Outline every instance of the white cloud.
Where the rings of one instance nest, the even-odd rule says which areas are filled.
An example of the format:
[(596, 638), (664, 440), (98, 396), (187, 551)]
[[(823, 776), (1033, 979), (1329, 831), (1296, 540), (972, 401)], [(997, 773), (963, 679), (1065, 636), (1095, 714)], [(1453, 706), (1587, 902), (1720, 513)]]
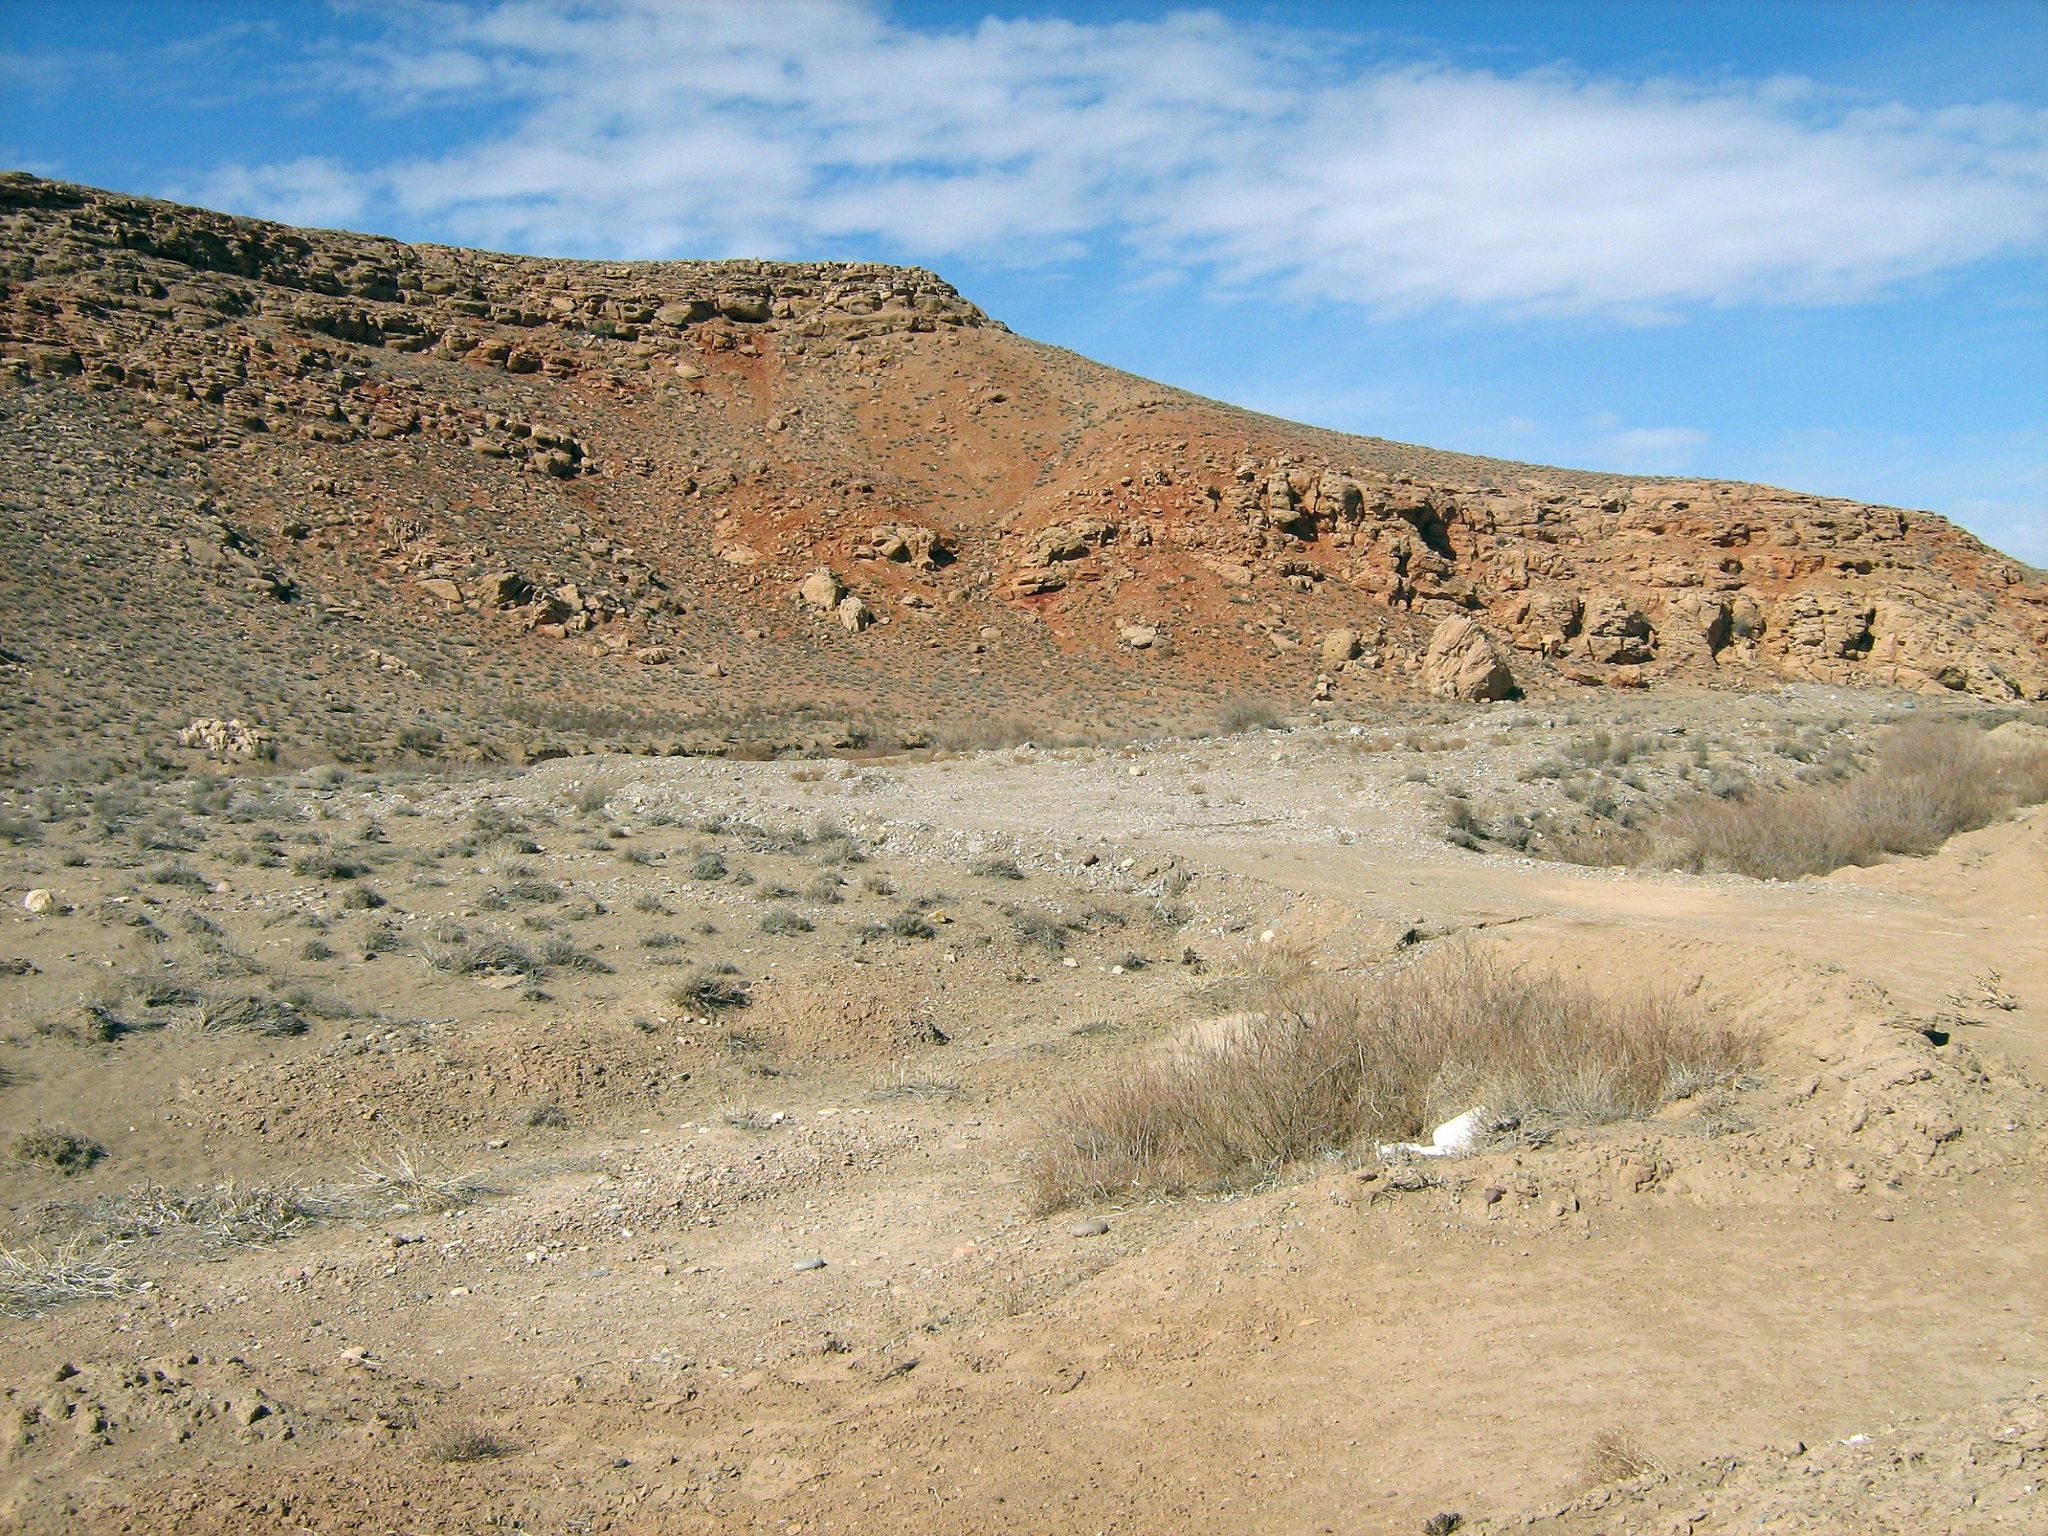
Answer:
[(387, 12), (391, 34), (333, 74), (378, 106), (466, 106), (484, 126), (470, 143), (345, 175), (327, 161), (223, 168), (200, 190), (229, 206), (324, 223), (388, 206), (454, 237), (495, 246), (614, 255), (837, 254), (858, 240), (933, 262), (964, 254), (1025, 265), (1113, 241), (1145, 267), (1209, 269), (1231, 288), (1387, 310), (1450, 306), (1666, 320), (1698, 306), (1854, 302), (1900, 281), (2040, 245), (2048, 231), (2048, 114), (1998, 105), (1923, 112), (1895, 104), (1843, 104), (1804, 80), (1710, 85), (1375, 63), (1330, 38), (1251, 27), (1201, 12), (1119, 23), (989, 19), (967, 30), (924, 30), (855, 0), (763, 5), (652, 0), (596, 6), (560, 0), (505, 0)]
[(1613, 430), (1587, 444), (1587, 461), (1590, 467), (1635, 474), (1672, 474), (1688, 472), (1697, 462), (1699, 451), (1709, 442), (1708, 434), (1695, 428), (1675, 426)]
[(360, 218), (370, 203), (370, 190), (364, 179), (330, 159), (309, 157), (254, 167), (234, 162), (216, 169), (200, 182), (171, 189), (172, 197), (214, 208), (249, 211), (286, 223), (309, 227), (338, 227)]

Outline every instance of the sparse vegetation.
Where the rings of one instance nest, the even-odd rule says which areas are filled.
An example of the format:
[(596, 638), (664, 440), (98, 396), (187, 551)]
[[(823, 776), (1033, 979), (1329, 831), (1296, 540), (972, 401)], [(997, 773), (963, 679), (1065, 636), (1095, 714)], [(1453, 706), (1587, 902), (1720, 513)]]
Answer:
[(1691, 1018), (1670, 1002), (1646, 994), (1617, 1003), (1559, 977), (1523, 973), (1470, 947), (1463, 947), (1360, 986), (1303, 981), (1280, 990), (1251, 1021), (1141, 1057), (1114, 1078), (1077, 1094), (1055, 1113), (1039, 1141), (1031, 1172), (1040, 1202), (1048, 1207), (1135, 1190), (1174, 1193), (1249, 1187), (1303, 1159), (1369, 1142), (1407, 1140), (1475, 1104), (1500, 1121), (1603, 1121), (1646, 1115), (1663, 1103), (1739, 1074), (1754, 1051), (1745, 1038)]
[(1749, 795), (1715, 789), (1636, 826), (1595, 827), (1553, 842), (1553, 851), (1576, 862), (1731, 872), (1761, 878), (1789, 879), (1877, 862), (1888, 855), (1923, 855), (1940, 847), (1950, 836), (2001, 820), (2018, 808), (2048, 800), (2048, 750), (2000, 746), (1974, 723), (1955, 721), (1914, 721), (1893, 728), (1881, 738), (1864, 771), (1795, 788)]
[(142, 1279), (121, 1262), (120, 1251), (110, 1245), (90, 1246), (81, 1238), (53, 1247), (0, 1248), (0, 1314), (30, 1319), (61, 1305), (77, 1301), (118, 1298), (139, 1288)]
[(714, 1015), (746, 1007), (752, 1002), (751, 995), (739, 978), (715, 971), (695, 971), (673, 984), (668, 990), (669, 999), (674, 1006), (710, 1015)]
[(345, 1203), (367, 1215), (436, 1213), (460, 1208), (492, 1193), (492, 1186), (476, 1171), (454, 1171), (430, 1156), (401, 1148), (385, 1154), (369, 1156), (356, 1165), (354, 1181), (340, 1193)]
[(478, 1423), (465, 1421), (433, 1431), (426, 1440), (425, 1451), (428, 1458), (439, 1463), (458, 1465), (498, 1459), (513, 1454), (516, 1447), (494, 1431)]
[(106, 1156), (106, 1148), (99, 1141), (74, 1131), (52, 1126), (36, 1126), (16, 1136), (11, 1146), (11, 1155), (16, 1162), (49, 1170), (68, 1177), (87, 1172)]

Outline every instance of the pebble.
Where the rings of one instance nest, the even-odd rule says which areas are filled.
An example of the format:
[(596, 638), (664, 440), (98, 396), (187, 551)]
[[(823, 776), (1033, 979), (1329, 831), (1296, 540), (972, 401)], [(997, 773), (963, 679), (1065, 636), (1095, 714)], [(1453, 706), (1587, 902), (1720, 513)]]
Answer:
[(1109, 1222), (1099, 1219), (1087, 1219), (1071, 1223), (1066, 1229), (1068, 1235), (1077, 1238), (1106, 1235), (1110, 1229)]
[(826, 1267), (826, 1260), (822, 1257), (813, 1256), (796, 1261), (791, 1268), (797, 1272), (804, 1272), (820, 1270)]

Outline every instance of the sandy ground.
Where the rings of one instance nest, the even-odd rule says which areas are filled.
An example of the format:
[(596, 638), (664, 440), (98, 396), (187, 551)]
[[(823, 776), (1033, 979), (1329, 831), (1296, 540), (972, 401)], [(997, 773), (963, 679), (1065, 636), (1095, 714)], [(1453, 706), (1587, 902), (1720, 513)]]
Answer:
[[(149, 1288), (0, 1323), (0, 1524), (25, 1531), (1419, 1532), (1433, 1516), (1571, 1531), (2042, 1531), (2048, 1241), (2041, 1204), (2048, 1006), (2048, 812), (1960, 837), (1935, 857), (1789, 884), (1573, 868), (1446, 846), (1410, 754), (1360, 751), (1343, 727), (1114, 751), (1014, 752), (855, 767), (581, 758), (510, 776), (272, 788), (267, 810), (176, 853), (213, 885), (151, 884), (159, 852), (48, 838), (13, 851), (4, 949), (34, 969), (7, 980), (10, 1124), (62, 1121), (102, 1140), (109, 1155), (79, 1179), (16, 1169), (9, 1207), (31, 1236), (69, 1201), (222, 1178), (333, 1184), (401, 1147), (491, 1187), (456, 1210), (358, 1213), (267, 1244), (199, 1252), (155, 1239), (119, 1251)], [(1236, 979), (1283, 955), (1337, 974), (1465, 935), (1606, 991), (1656, 984), (1767, 1040), (1756, 1077), (1726, 1100), (1454, 1160), (1408, 1190), (1368, 1155), (1309, 1167), (1246, 1196), (1039, 1213), (1022, 1162), (1048, 1105), (1198, 1016), (1228, 1011)], [(171, 1027), (82, 1045), (59, 1028), (92, 977), (137, 963), (114, 896), (151, 909), (181, 976), (202, 966), (171, 918), (198, 909), (247, 960), (295, 975), (308, 911), (327, 924), (320, 983), (356, 1006), (285, 1040)], [(613, 967), (510, 988), (424, 965), (433, 923), (492, 924), (510, 854), (425, 856), (488, 806), (534, 832), (525, 863), (563, 886), (554, 929)], [(265, 826), (339, 834), (375, 822), (383, 909), (356, 912), (289, 868), (227, 859)], [(635, 934), (700, 919), (691, 954), (736, 961), (755, 1001), (718, 1021), (667, 1004)], [(832, 904), (806, 898), (812, 855), (701, 828), (720, 815), (774, 829), (831, 816), (867, 851)], [(1548, 723), (1533, 719), (1456, 758), (1459, 781), (1507, 787)], [(921, 892), (941, 919), (929, 941), (856, 935)], [(760, 885), (785, 882), (811, 931), (759, 935)], [(755, 873), (750, 890), (681, 874), (704, 845)], [(56, 890), (70, 915), (22, 913), (28, 885)], [(1016, 913), (1072, 922), (1056, 953)], [(374, 920), (402, 933), (370, 961), (357, 943)], [(540, 1101), (563, 1107), (566, 1128), (525, 1123)]]

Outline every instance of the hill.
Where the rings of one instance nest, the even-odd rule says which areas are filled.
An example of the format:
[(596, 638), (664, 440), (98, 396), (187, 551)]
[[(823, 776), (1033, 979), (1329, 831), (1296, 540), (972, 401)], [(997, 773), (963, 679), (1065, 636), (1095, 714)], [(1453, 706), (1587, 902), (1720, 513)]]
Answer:
[(241, 720), (248, 733), (208, 740), (293, 759), (530, 758), (589, 745), (738, 753), (1188, 725), (1238, 698), (1345, 709), (1400, 696), (1546, 695), (1588, 686), (1756, 688), (1790, 678), (2015, 700), (2048, 698), (2048, 581), (1934, 516), (1737, 484), (1598, 475), (1494, 461), (1302, 427), (1181, 393), (1012, 334), (930, 272), (869, 264), (551, 261), (297, 229), (17, 175), (0, 179), (0, 636), (11, 678), (0, 707), (14, 776), (62, 774), (167, 751), (194, 719)]

